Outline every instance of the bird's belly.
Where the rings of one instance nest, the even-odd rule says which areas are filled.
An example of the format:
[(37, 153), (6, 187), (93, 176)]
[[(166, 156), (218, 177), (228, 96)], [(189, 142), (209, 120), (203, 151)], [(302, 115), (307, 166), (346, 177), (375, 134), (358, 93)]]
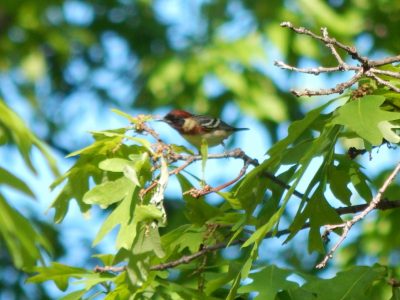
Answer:
[(198, 148), (200, 148), (202, 143), (203, 138), (204, 139), (206, 140), (209, 147), (212, 147), (218, 145), (222, 143), (224, 139), (225, 139), (232, 133), (222, 130), (217, 130), (213, 132), (200, 135), (183, 135), (184, 138), (190, 143)]

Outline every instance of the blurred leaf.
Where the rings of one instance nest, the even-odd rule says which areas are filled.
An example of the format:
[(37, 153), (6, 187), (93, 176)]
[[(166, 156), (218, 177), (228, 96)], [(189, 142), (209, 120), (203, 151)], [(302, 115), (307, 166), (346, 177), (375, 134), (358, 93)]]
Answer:
[(171, 254), (182, 253), (187, 247), (191, 253), (193, 253), (199, 250), (204, 238), (204, 227), (196, 227), (192, 225), (186, 224), (162, 236), (162, 243), (165, 248), (170, 248)]
[(348, 187), (350, 180), (350, 174), (345, 170), (341, 170), (341, 165), (337, 166), (330, 166), (328, 170), (328, 179), (330, 186), (330, 188), (335, 197), (341, 201), (344, 205), (350, 206), (351, 202), (350, 198), (352, 193)]
[(294, 288), (298, 286), (298, 284), (292, 281), (287, 280), (287, 277), (293, 274), (291, 271), (279, 268), (273, 265), (264, 268), (260, 271), (250, 275), (250, 278), (253, 279), (253, 282), (247, 285), (240, 287), (238, 291), (240, 293), (247, 293), (257, 291), (258, 295), (253, 299), (274, 299), (276, 295), (280, 290), (285, 289), (290, 289)]
[(214, 291), (227, 284), (234, 279), (240, 271), (241, 267), (242, 266), (237, 264), (233, 263), (229, 265), (229, 268), (227, 272), (219, 274), (221, 275), (216, 278), (216, 279), (208, 281), (207, 286), (204, 292), (208, 295), (212, 294)]
[(52, 253), (52, 247), (48, 240), (40, 233), (35, 230), (31, 223), (31, 221), (25, 218), (17, 211), (10, 206), (0, 194), (0, 209), (1, 213), (0, 224), (0, 234), (6, 246), (16, 268), (29, 270), (36, 264), (37, 260), (42, 259), (40, 248), (45, 249), (48, 253)]
[(46, 69), (46, 65), (45, 60), (42, 53), (38, 51), (34, 52), (32, 52), (28, 54), (22, 62), (21, 65), (23, 71), (28, 80), (33, 81), (37, 81), (42, 78), (45, 74)]
[[(83, 278), (85, 275), (94, 274), (82, 268), (78, 268), (69, 266), (55, 262), (54, 262), (48, 267), (35, 267), (34, 271), (39, 273), (27, 279), (27, 283), (39, 283), (44, 282), (50, 280), (54, 281), (54, 282), (60, 290), (65, 291), (68, 287), (70, 278)], [(97, 275), (100, 276), (100, 274)]]
[(299, 4), (302, 9), (307, 12), (309, 16), (313, 16), (319, 24), (322, 24), (327, 27), (333, 32), (337, 34), (341, 34), (347, 36), (357, 34), (359, 33), (362, 27), (363, 22), (360, 14), (354, 9), (350, 9), (345, 12), (346, 13), (337, 11), (330, 5), (320, 0), (307, 1), (305, 0), (299, 0)]
[(316, 299), (333, 300), (341, 299), (345, 300), (356, 299), (369, 299), (368, 295), (371, 288), (375, 282), (383, 278), (386, 274), (386, 268), (378, 265), (372, 266), (374, 267), (355, 266), (346, 271), (340, 272), (334, 277), (330, 279), (321, 279), (317, 278), (304, 284), (302, 288), (317, 295)]
[(278, 142), (268, 151), (268, 155), (270, 155), (271, 159), (279, 162), (282, 156), (291, 144), (295, 142), (304, 134), (311, 129), (314, 124), (321, 118), (321, 114), (324, 109), (331, 103), (329, 102), (307, 113), (307, 115), (301, 120), (295, 121), (289, 126), (288, 133), (287, 137)]
[(0, 129), (2, 130), (1, 134), (5, 134), (7, 136), (7, 140), (11, 142), (16, 145), (26, 164), (30, 169), (30, 170), (36, 174), (36, 170), (34, 166), (30, 157), (31, 152), (34, 146), (37, 148), (46, 160), (54, 175), (58, 175), (58, 172), (55, 160), (50, 154), (45, 144), (38, 139), (26, 126), (23, 121), (19, 116), (6, 106), (2, 99), (0, 99)]
[(81, 290), (78, 290), (68, 294), (59, 299), (60, 300), (79, 300), (83, 299), (83, 295), (88, 291), (84, 289)]
[(20, 179), (5, 169), (4, 169), (0, 167), (0, 185), (4, 184), (17, 190), (29, 196), (35, 200), (35, 196), (32, 191), (25, 182)]

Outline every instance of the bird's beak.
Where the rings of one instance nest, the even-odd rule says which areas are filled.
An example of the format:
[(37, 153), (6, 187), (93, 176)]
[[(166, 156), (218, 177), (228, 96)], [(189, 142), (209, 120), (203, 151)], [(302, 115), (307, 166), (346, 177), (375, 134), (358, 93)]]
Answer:
[(168, 123), (166, 124), (171, 124), (171, 121), (170, 120), (165, 118), (165, 117), (158, 119), (156, 121), (161, 122)]
[(156, 119), (154, 119), (154, 121), (161, 122), (166, 122), (166, 121), (164, 117), (160, 117)]

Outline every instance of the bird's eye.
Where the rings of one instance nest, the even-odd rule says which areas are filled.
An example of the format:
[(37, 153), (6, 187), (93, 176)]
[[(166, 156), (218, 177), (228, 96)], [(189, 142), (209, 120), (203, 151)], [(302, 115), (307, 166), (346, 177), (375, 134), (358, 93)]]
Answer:
[(180, 126), (184, 124), (185, 120), (182, 118), (174, 118), (174, 122), (179, 125), (180, 125)]

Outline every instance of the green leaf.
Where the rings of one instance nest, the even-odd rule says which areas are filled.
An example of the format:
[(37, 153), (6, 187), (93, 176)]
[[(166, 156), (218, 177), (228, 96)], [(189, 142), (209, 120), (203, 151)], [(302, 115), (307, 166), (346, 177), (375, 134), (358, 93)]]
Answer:
[(131, 122), (131, 123), (135, 123), (133, 122), (136, 121), (136, 118), (135, 118), (129, 114), (126, 113), (120, 110), (114, 108), (110, 110), (112, 111), (112, 112), (125, 118)]
[(150, 204), (148, 205), (136, 205), (135, 212), (134, 216), (135, 222), (140, 222), (148, 220), (152, 221), (155, 220), (159, 220), (163, 217), (162, 212), (154, 205)]
[(353, 162), (350, 165), (349, 173), (351, 182), (355, 188), (357, 192), (366, 202), (370, 202), (372, 199), (372, 193), (371, 189), (368, 185), (367, 183), (368, 179), (361, 171), (361, 167), (357, 164)]
[(392, 298), (391, 296), (390, 300), (400, 300), (400, 288), (398, 287), (393, 287), (392, 290)]
[(206, 295), (210, 295), (215, 291), (228, 283), (236, 278), (236, 276), (241, 273), (240, 272), (242, 266), (238, 263), (233, 262), (229, 264), (229, 267), (227, 272), (221, 272), (217, 278), (208, 281), (205, 290)]
[(305, 117), (301, 120), (296, 121), (292, 123), (289, 127), (288, 132), (288, 136), (284, 139), (278, 142), (268, 151), (268, 155), (274, 160), (279, 161), (281, 157), (285, 152), (289, 145), (295, 142), (303, 135), (308, 131), (309, 131), (312, 126), (323, 117), (322, 112), (327, 106), (331, 104), (331, 100), (325, 104), (307, 113)]
[(27, 279), (27, 282), (32, 283), (41, 283), (49, 280), (53, 280), (54, 282), (60, 290), (65, 291), (68, 287), (68, 285), (70, 278), (83, 278), (87, 275), (93, 273), (81, 268), (73, 267), (54, 262), (48, 267), (35, 267), (33, 271), (39, 273)]
[(4, 241), (5, 244), (16, 268), (29, 269), (34, 266), (37, 260), (41, 259), (40, 247), (42, 247), (50, 253), (52, 252), (52, 247), (42, 234), (38, 233), (32, 226), (31, 221), (25, 218), (17, 211), (10, 206), (0, 194), (0, 209), (1, 213), (0, 224), (0, 235)]
[(108, 181), (103, 183), (96, 186), (92, 189), (87, 192), (83, 197), (83, 202), (90, 205), (96, 204), (101, 206), (101, 207), (105, 208), (112, 204), (120, 201), (127, 196), (132, 189), (132, 182), (125, 177), (121, 177), (114, 181)]
[[(131, 196), (131, 192), (130, 195), (127, 195), (110, 214), (103, 223), (93, 242), (93, 246), (98, 244), (104, 237), (108, 233), (116, 226), (121, 224), (120, 230), (125, 229), (129, 223), (132, 217), (134, 212), (135, 204), (132, 200)], [(133, 241), (133, 238), (129, 239), (129, 240)], [(117, 248), (119, 248), (120, 245), (118, 244)], [(129, 241), (124, 241), (128, 243), (129, 245)]]
[(99, 259), (103, 265), (110, 266), (112, 265), (115, 257), (115, 255), (111, 254), (95, 254), (91, 256), (98, 259)]
[(242, 247), (247, 247), (252, 244), (256, 242), (258, 242), (264, 238), (267, 232), (271, 230), (276, 221), (276, 218), (277, 214), (274, 214), (275, 218), (273, 219), (271, 218), (268, 222), (264, 224), (259, 228), (247, 239), (245, 243), (243, 243)]
[(324, 253), (325, 249), (323, 243), (320, 232), (320, 227), (327, 224), (339, 224), (343, 222), (333, 207), (328, 203), (324, 197), (323, 193), (322, 188), (318, 188), (310, 200), (303, 213), (304, 214), (303, 219), (310, 219), (310, 225), (309, 242), (308, 240), (309, 248), (309, 252), (316, 251), (320, 253)]
[(139, 232), (136, 239), (133, 244), (133, 248), (132, 250), (134, 255), (140, 254), (148, 252), (154, 252), (157, 257), (161, 258), (165, 256), (165, 252), (162, 248), (161, 243), (160, 236), (157, 228), (151, 225), (143, 225), (139, 228)]
[(316, 300), (317, 298), (314, 294), (301, 288), (294, 288), (296, 289), (284, 290), (280, 292), (279, 292), (274, 300)]
[(202, 159), (202, 180), (204, 183), (205, 174), (205, 170), (208, 157), (208, 145), (206, 139), (202, 139), (201, 148), (200, 147), (200, 152)]
[(184, 153), (192, 155), (195, 155), (195, 153), (191, 150), (186, 147), (181, 145), (171, 144), (170, 143), (171, 149), (172, 147), (173, 152), (178, 153)]
[(338, 200), (339, 200), (344, 204), (348, 206), (352, 204), (351, 203), (350, 199), (352, 194), (349, 188), (348, 189), (348, 185), (350, 181), (350, 177), (347, 171), (345, 170), (341, 170), (340, 165), (338, 166), (330, 166), (328, 169), (328, 178), (330, 186), (330, 188), (332, 192)]
[(138, 286), (142, 286), (147, 280), (149, 276), (150, 267), (149, 260), (149, 256), (148, 253), (132, 255), (130, 255), (127, 268), (127, 273), (131, 282), (135, 285)]
[(164, 248), (168, 248), (171, 254), (182, 253), (187, 247), (191, 253), (197, 252), (199, 250), (204, 238), (204, 227), (196, 227), (193, 225), (185, 224), (168, 233), (163, 235), (161, 239)]
[(36, 170), (32, 162), (30, 155), (33, 148), (37, 148), (43, 156), (52, 171), (54, 175), (59, 175), (55, 159), (51, 156), (47, 146), (43, 143), (31, 132), (22, 119), (5, 104), (0, 97), (0, 136), (5, 135), (8, 141), (16, 145), (24, 161), (31, 171), (36, 174)]
[(130, 182), (139, 187), (141, 187), (141, 185), (139, 181), (138, 175), (134, 167), (130, 165), (126, 165), (123, 170), (124, 176), (130, 180)]
[[(144, 184), (150, 177), (150, 163), (146, 148), (138, 145), (130, 145), (120, 144), (124, 140), (118, 132), (125, 132), (126, 129), (117, 129), (113, 131), (108, 131), (94, 134), (96, 141), (91, 145), (81, 150), (77, 151), (70, 155), (80, 155), (74, 166), (69, 169), (65, 174), (56, 180), (51, 186), (52, 189), (61, 184), (67, 179), (67, 182), (53, 202), (50, 208), (56, 208), (55, 221), (60, 223), (67, 213), (69, 204), (72, 199), (76, 200), (82, 212), (85, 213), (89, 210), (91, 206), (84, 202), (83, 198), (89, 189), (89, 182), (93, 181), (97, 184), (110, 181), (118, 176), (112, 171), (123, 172), (126, 165), (133, 165), (139, 174), (139, 183)], [(106, 172), (98, 167), (111, 170)], [(124, 159), (129, 156), (132, 161)], [(108, 160), (111, 154), (114, 159)], [(103, 199), (106, 203), (110, 201)], [(131, 182), (130, 186), (135, 186)], [(119, 200), (114, 198), (115, 202)], [(133, 175), (127, 173), (128, 176)]]
[(386, 275), (386, 268), (378, 265), (370, 267), (362, 266), (356, 266), (344, 272), (340, 272), (334, 277), (330, 279), (316, 279), (308, 282), (302, 286), (302, 288), (317, 295), (316, 299), (327, 300), (335, 300), (339, 299), (343, 300), (364, 299), (370, 299), (367, 294), (376, 281), (383, 279)]
[(35, 199), (35, 196), (32, 191), (25, 182), (20, 179), (13, 174), (8, 171), (7, 170), (0, 167), (0, 184), (4, 184), (9, 186), (31, 197), (31, 198)]
[(113, 274), (106, 272), (101, 272), (97, 273), (91, 273), (87, 274), (83, 277), (74, 282), (74, 284), (83, 284), (85, 285), (85, 289), (88, 291), (94, 287), (95, 286), (101, 283), (110, 283), (116, 280), (116, 276)]
[(124, 133), (126, 132), (126, 128), (120, 128), (112, 130), (104, 131), (92, 131), (91, 133), (95, 139), (95, 142), (88, 146), (82, 149), (73, 152), (66, 156), (67, 158), (72, 157), (79, 155), (90, 155), (95, 156), (104, 155), (104, 159), (109, 153), (112, 153), (121, 146), (125, 137)]
[(390, 142), (396, 143), (400, 141), (400, 137), (390, 129), (394, 127), (387, 122), (389, 121), (400, 120), (400, 112), (391, 112), (382, 110), (380, 107), (385, 100), (384, 96), (368, 95), (347, 103), (338, 109), (337, 116), (332, 120), (336, 124), (341, 124), (346, 126), (368, 142), (373, 145), (380, 145), (384, 138)]
[(247, 293), (257, 291), (258, 295), (253, 299), (274, 299), (278, 292), (283, 289), (292, 289), (298, 287), (297, 283), (287, 280), (287, 277), (293, 274), (293, 272), (288, 270), (279, 268), (274, 265), (271, 265), (267, 267), (256, 273), (251, 274), (250, 277), (253, 281), (251, 284), (240, 287), (238, 291), (240, 293)]
[(105, 171), (116, 172), (123, 172), (125, 167), (130, 164), (132, 164), (132, 161), (122, 158), (109, 158), (104, 160), (99, 163), (99, 168)]
[[(344, 11), (335, 10), (334, 7), (330, 5), (324, 1), (320, 0), (315, 0), (312, 2), (304, 0), (299, 0), (298, 4), (302, 11), (307, 13), (317, 24), (323, 24), (333, 32), (337, 34), (348, 36), (352, 36), (357, 34), (362, 30), (363, 26), (363, 22), (362, 15), (354, 11), (357, 9), (351, 9)], [(309, 39), (306, 43), (310, 44)]]
[(201, 226), (210, 219), (222, 213), (217, 207), (212, 206), (205, 201), (204, 197), (198, 199), (191, 196), (188, 193), (184, 194), (184, 192), (189, 190), (194, 186), (180, 173), (176, 175), (176, 176), (180, 184), (182, 189), (183, 197), (186, 203), (186, 207), (185, 214), (189, 221), (196, 225), (200, 225)]
[(79, 300), (83, 299), (83, 295), (88, 291), (85, 289), (81, 289), (83, 290), (78, 290), (68, 294), (59, 299), (60, 300)]

